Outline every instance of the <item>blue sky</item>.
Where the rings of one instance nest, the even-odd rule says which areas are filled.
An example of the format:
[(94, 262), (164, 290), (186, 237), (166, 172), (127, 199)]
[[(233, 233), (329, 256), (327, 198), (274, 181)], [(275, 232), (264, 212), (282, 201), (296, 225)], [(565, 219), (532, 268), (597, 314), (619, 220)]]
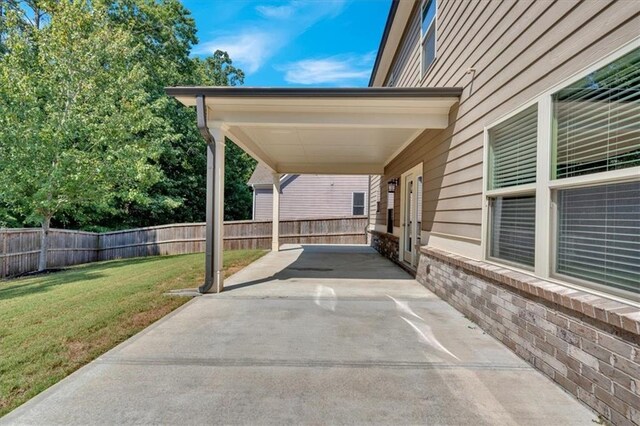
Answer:
[(245, 86), (295, 86), (299, 87), (334, 86), (367, 86), (369, 78), (390, 5), (390, 0), (285, 0), (281, 1), (257, 0), (183, 0), (184, 5), (192, 12), (197, 24), (199, 43), (193, 50), (193, 55), (207, 55), (218, 49), (228, 51), (236, 65), (246, 71)]

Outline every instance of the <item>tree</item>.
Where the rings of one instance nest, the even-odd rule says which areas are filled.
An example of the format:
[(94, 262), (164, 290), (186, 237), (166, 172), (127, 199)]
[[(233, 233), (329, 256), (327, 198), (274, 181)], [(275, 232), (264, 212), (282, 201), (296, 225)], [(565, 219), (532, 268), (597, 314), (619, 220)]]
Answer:
[[(151, 187), (144, 202), (121, 200), (118, 208), (111, 214), (97, 218), (85, 213), (78, 221), (78, 215), (60, 218), (69, 226), (95, 230), (126, 228), (180, 222), (194, 222), (203, 221), (205, 217), (206, 181), (206, 146), (196, 126), (195, 112), (172, 99), (167, 99), (164, 90), (166, 86), (189, 85), (233, 86), (243, 83), (244, 73), (235, 66), (226, 52), (218, 51), (206, 58), (189, 58), (190, 46), (197, 42), (195, 24), (188, 10), (175, 0), (152, 1), (148, 0), (103, 0), (113, 25), (128, 30), (142, 48), (138, 52), (138, 63), (145, 67), (150, 78), (147, 89), (153, 98), (165, 100), (161, 114), (167, 120), (171, 137), (164, 138), (157, 161), (164, 177)], [(225, 207), (227, 220), (250, 218), (252, 194), (245, 181), (255, 166), (255, 161), (232, 143), (228, 143), (226, 151), (227, 160), (225, 190), (228, 198)]]
[(94, 215), (113, 211), (116, 199), (144, 204), (147, 198), (146, 190), (161, 179), (162, 173), (156, 165), (162, 143), (167, 139), (166, 124), (159, 113), (164, 106), (150, 97), (147, 91), (149, 76), (137, 60), (141, 52), (129, 32), (112, 26), (106, 9), (82, 1), (38, 2), (38, 14), (46, 12), (47, 23), (27, 26), (15, 10), (9, 9), (4, 16), (5, 33), (4, 40), (5, 52), (0, 59), (0, 184), (3, 190), (3, 202), (28, 223), (38, 223), (42, 229), (42, 246), (38, 270), (45, 270), (49, 227), (54, 216), (91, 210)]
[[(250, 219), (252, 210), (252, 194), (247, 182), (255, 167), (256, 161), (231, 141), (227, 139), (225, 150), (225, 205), (224, 220), (237, 220)], [(193, 84), (212, 86), (233, 86), (243, 83), (244, 73), (235, 67), (227, 52), (217, 50), (212, 57), (208, 57), (203, 60), (195, 57), (194, 62), (195, 67)], [(202, 176), (202, 199), (206, 198), (206, 183), (204, 179), (206, 172), (206, 157), (203, 149), (200, 176)], [(190, 123), (195, 123), (195, 116), (193, 111)], [(204, 208), (201, 208), (201, 217), (204, 218)]]
[[(29, 168), (37, 171), (33, 176), (11, 190), (12, 194), (0, 196), (0, 226), (21, 226), (34, 223), (99, 231), (176, 222), (204, 221), (206, 190), (206, 147), (195, 125), (195, 112), (164, 95), (164, 87), (179, 85), (234, 85), (243, 83), (244, 73), (234, 66), (227, 53), (218, 51), (208, 58), (189, 58), (190, 47), (197, 42), (195, 24), (188, 10), (177, 0), (95, 0), (91, 2), (71, 1), (69, 5), (58, 0), (0, 0), (0, 58), (0, 72), (4, 73), (0, 95), (10, 101), (1, 106), (0, 154), (33, 150), (31, 154), (24, 154), (23, 163), (12, 164), (14, 172), (22, 174)], [(106, 173), (120, 166), (113, 163), (101, 164), (93, 178), (104, 176), (100, 190), (91, 187), (95, 182), (83, 176), (75, 198), (65, 196), (63, 205), (54, 209), (32, 208), (42, 191), (40, 182), (47, 182), (52, 153), (44, 154), (36, 151), (45, 147), (66, 152), (69, 145), (87, 155), (96, 164), (100, 162), (96, 152), (103, 153), (102, 159), (116, 157), (123, 163), (121, 177), (113, 170), (108, 181)], [(226, 219), (245, 219), (251, 216), (251, 192), (245, 183), (255, 164), (253, 159), (229, 142), (227, 146)], [(73, 113), (55, 135), (46, 133), (43, 129), (57, 129), (55, 111), (61, 111), (68, 106)], [(100, 117), (107, 113), (122, 118), (120, 132), (112, 132)], [(50, 93), (75, 92), (74, 84), (80, 95), (69, 105), (64, 104), (64, 98)], [(72, 8), (80, 8), (83, 19), (76, 23), (69, 13)], [(76, 164), (72, 173), (62, 172), (62, 177), (87, 174)], [(96, 55), (106, 56), (99, 73), (93, 74), (97, 62)], [(126, 157), (116, 155), (127, 146), (138, 151)], [(33, 95), (27, 103), (20, 93), (25, 87)], [(46, 76), (57, 72), (63, 84), (56, 88), (55, 78)], [(123, 93), (113, 93), (121, 81), (125, 82)], [(0, 172), (8, 180), (11, 176), (10, 167)], [(129, 99), (125, 105), (118, 101), (118, 96)], [(62, 164), (56, 163), (56, 169), (65, 170)], [(69, 36), (55, 38), (54, 32)], [(127, 92), (127, 84), (136, 89)], [(126, 175), (138, 170), (134, 177)]]

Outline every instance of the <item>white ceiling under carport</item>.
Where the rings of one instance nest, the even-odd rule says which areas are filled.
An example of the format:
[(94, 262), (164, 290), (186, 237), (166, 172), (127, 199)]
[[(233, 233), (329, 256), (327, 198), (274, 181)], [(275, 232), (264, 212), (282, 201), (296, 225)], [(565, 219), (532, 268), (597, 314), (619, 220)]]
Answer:
[(175, 97), (185, 105), (195, 105), (196, 95), (204, 95), (207, 108), (207, 122), (209, 129), (220, 128), (233, 141), (256, 159), (276, 173), (383, 174), (385, 165), (426, 129), (442, 129), (447, 127), (449, 110), (459, 99), (461, 88), (422, 88), (286, 89), (264, 88), (180, 87), (167, 89), (167, 93)]

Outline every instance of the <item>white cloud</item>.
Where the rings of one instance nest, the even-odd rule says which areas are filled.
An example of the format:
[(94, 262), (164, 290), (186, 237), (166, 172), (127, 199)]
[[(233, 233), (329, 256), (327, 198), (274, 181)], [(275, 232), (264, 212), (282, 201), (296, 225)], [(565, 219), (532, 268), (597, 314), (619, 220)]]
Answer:
[(267, 61), (297, 37), (322, 19), (338, 16), (342, 12), (346, 0), (292, 0), (287, 3), (279, 6), (264, 5), (256, 6), (256, 11), (261, 15), (263, 19), (249, 23), (239, 25), (233, 29), (233, 33), (219, 34), (211, 40), (200, 44), (194, 50), (194, 54), (212, 54), (216, 49), (227, 51), (235, 64), (244, 70), (248, 74), (252, 74), (262, 67)]
[(305, 59), (285, 65), (279, 68), (285, 72), (284, 80), (293, 84), (310, 85), (317, 84), (354, 85), (361, 84), (367, 81), (370, 75), (374, 56), (373, 52), (362, 55), (355, 55), (355, 54), (331, 56), (332, 57), (313, 59)]
[(271, 6), (261, 5), (256, 7), (256, 11), (262, 15), (267, 18), (278, 19), (286, 19), (291, 17), (295, 13), (296, 9), (294, 4), (286, 4), (288, 5), (276, 6)]
[(210, 54), (218, 50), (220, 50), (228, 52), (232, 60), (244, 70), (248, 75), (257, 71), (268, 58), (273, 47), (283, 44), (277, 34), (271, 34), (257, 31), (255, 32), (247, 32), (234, 36), (223, 36), (202, 44), (197, 47), (194, 52), (197, 54)]

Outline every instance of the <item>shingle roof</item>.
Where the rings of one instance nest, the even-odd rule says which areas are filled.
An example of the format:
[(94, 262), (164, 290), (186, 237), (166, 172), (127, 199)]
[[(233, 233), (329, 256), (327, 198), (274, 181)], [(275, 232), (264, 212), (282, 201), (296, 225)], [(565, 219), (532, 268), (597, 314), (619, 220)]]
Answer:
[(273, 182), (272, 172), (264, 165), (262, 163), (258, 163), (253, 173), (247, 182), (248, 185), (272, 184)]

